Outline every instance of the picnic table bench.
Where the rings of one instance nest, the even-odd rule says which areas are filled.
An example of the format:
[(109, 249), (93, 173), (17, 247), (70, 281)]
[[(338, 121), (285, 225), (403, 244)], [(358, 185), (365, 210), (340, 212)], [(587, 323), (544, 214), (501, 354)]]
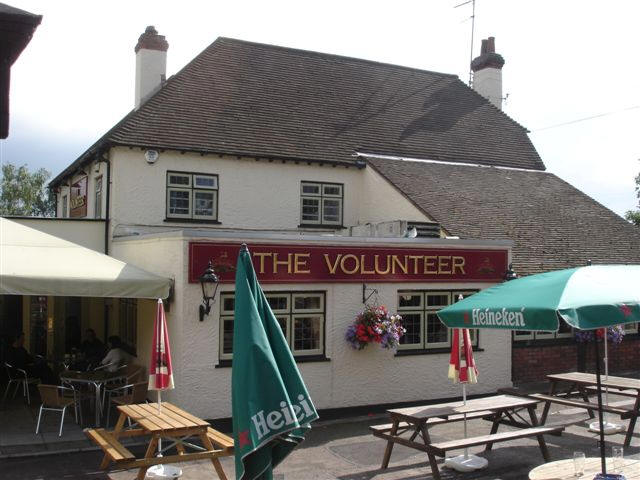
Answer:
[[(545, 460), (549, 461), (549, 454), (544, 438), (545, 433), (558, 435), (564, 430), (564, 426), (544, 427), (539, 426), (535, 410), (538, 400), (508, 395), (498, 395), (468, 401), (464, 406), (462, 402), (453, 402), (417, 407), (412, 407), (387, 410), (393, 423), (369, 427), (374, 436), (387, 440), (387, 445), (382, 461), (381, 469), (387, 469), (395, 443), (426, 452), (435, 480), (441, 479), (436, 457), (445, 457), (447, 451), (461, 449), (485, 444), (488, 452), (495, 443), (528, 437), (536, 437)], [(464, 420), (466, 414), (466, 420), (481, 418), (492, 422), (490, 433), (486, 435), (432, 443), (428, 430), (434, 426)], [(513, 426), (517, 430), (496, 432), (501, 424)], [(524, 410), (528, 411), (529, 421), (519, 414)], [(418, 436), (422, 439), (422, 443), (415, 441)], [(409, 438), (401, 436), (410, 432)]]
[[(159, 464), (175, 463), (205, 459), (210, 459), (220, 479), (228, 480), (218, 459), (220, 457), (234, 455), (234, 443), (232, 438), (214, 429), (206, 422), (167, 402), (163, 402), (159, 411), (157, 404), (146, 404), (119, 406), (120, 416), (115, 428), (112, 432), (102, 428), (85, 429), (86, 435), (103, 450), (105, 455), (100, 466), (104, 470), (113, 462), (119, 469), (139, 468), (137, 480), (144, 480), (148, 467)], [(135, 436), (151, 436), (144, 458), (137, 458), (118, 439)], [(158, 444), (164, 438), (171, 443), (162, 450), (176, 446), (177, 454), (165, 456), (156, 456)], [(136, 426), (127, 430), (123, 428), (128, 417)], [(195, 445), (189, 441), (192, 437), (196, 437), (201, 441), (202, 446)]]
[[(551, 403), (586, 409), (592, 419), (595, 411), (599, 410), (597, 403), (591, 402), (588, 397), (589, 393), (597, 392), (597, 382), (596, 375), (582, 372), (570, 372), (566, 373), (546, 375), (550, 383), (549, 394), (534, 393), (526, 395), (527, 397), (545, 402), (540, 422), (543, 426), (546, 422)], [(640, 411), (640, 380), (626, 377), (607, 376), (609, 378), (601, 377), (601, 388), (608, 388), (612, 394), (620, 395), (635, 398), (635, 403), (632, 407), (603, 405), (602, 411), (619, 416), (622, 420), (629, 419), (629, 423), (625, 437), (624, 446), (629, 447), (631, 440)], [(576, 389), (580, 394), (582, 400), (569, 398)], [(563, 384), (569, 384), (568, 388), (561, 389)]]

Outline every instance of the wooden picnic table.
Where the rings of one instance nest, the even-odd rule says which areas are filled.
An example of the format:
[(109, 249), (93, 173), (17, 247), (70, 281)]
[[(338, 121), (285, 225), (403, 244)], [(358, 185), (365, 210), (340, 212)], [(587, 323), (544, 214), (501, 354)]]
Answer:
[[(582, 372), (569, 372), (567, 373), (547, 375), (550, 385), (548, 394), (532, 394), (528, 397), (546, 402), (544, 407), (540, 422), (543, 426), (546, 422), (551, 403), (555, 403), (573, 407), (586, 409), (589, 413), (590, 417), (594, 418), (594, 413), (598, 408), (597, 402), (590, 402), (589, 395), (597, 391), (596, 375)], [(603, 405), (603, 411), (617, 415), (622, 419), (630, 419), (625, 438), (624, 446), (629, 447), (640, 410), (640, 379), (612, 376), (605, 377), (601, 375), (601, 384), (603, 389), (608, 388), (610, 393), (630, 397), (635, 399), (634, 407), (626, 407)], [(571, 397), (577, 395), (581, 397), (582, 401)]]
[[(425, 452), (428, 457), (434, 479), (441, 480), (436, 457), (445, 457), (447, 451), (467, 448), (472, 446), (485, 445), (487, 451), (491, 449), (494, 443), (529, 437), (536, 437), (544, 459), (549, 462), (549, 454), (543, 434), (560, 434), (565, 427), (539, 427), (536, 412), (537, 400), (509, 395), (498, 395), (467, 401), (466, 405), (461, 401), (406, 408), (392, 409), (387, 411), (393, 423), (370, 427), (374, 436), (387, 440), (387, 446), (383, 457), (381, 469), (387, 469), (394, 444), (398, 443)], [(481, 418), (492, 422), (489, 435), (439, 442), (432, 442), (429, 429), (437, 425), (465, 420), (465, 415), (468, 420)], [(514, 427), (517, 429), (497, 433), (500, 424)], [(521, 416), (524, 411), (528, 413), (528, 418)], [(423, 442), (415, 441), (418, 436)]]
[[(548, 463), (539, 466), (530, 471), (529, 476), (529, 480), (575, 480), (573, 459), (567, 459)], [(640, 480), (640, 460), (636, 459), (624, 459), (623, 462), (622, 472), (625, 476), (627, 480)], [(586, 480), (592, 479), (594, 475), (601, 472), (601, 459), (598, 457), (588, 457), (585, 460), (584, 474), (580, 477)], [(607, 471), (614, 472), (613, 460), (607, 457), (606, 461)]]
[[(104, 450), (105, 454), (100, 467), (105, 470), (112, 461), (120, 468), (139, 468), (137, 479), (144, 480), (148, 467), (158, 464), (176, 463), (204, 459), (210, 459), (220, 479), (227, 480), (218, 457), (233, 455), (233, 440), (224, 434), (215, 430), (205, 421), (188, 413), (168, 402), (163, 402), (159, 411), (156, 403), (135, 404), (117, 407), (120, 413), (118, 421), (112, 432), (102, 429), (85, 429), (86, 434)], [(118, 441), (121, 437), (149, 436), (150, 440), (144, 458), (138, 459)], [(156, 456), (160, 440), (169, 442), (167, 446), (163, 445), (163, 451), (175, 446), (179, 454), (160, 457)], [(135, 425), (129, 429), (123, 429), (128, 418)], [(203, 446), (195, 445), (189, 441), (193, 437), (199, 439)]]

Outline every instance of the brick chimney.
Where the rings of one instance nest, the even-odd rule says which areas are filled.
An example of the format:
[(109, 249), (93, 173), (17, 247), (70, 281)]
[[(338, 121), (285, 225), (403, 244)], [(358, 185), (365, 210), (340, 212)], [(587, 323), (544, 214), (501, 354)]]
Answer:
[(473, 72), (473, 89), (488, 100), (499, 109), (502, 109), (502, 78), (501, 71), (505, 62), (502, 56), (495, 52), (495, 37), (490, 37), (487, 39), (482, 39), (481, 54), (471, 61), (471, 68)]
[(137, 109), (153, 94), (160, 88), (166, 79), (166, 59), (168, 47), (168, 43), (163, 35), (159, 35), (154, 26), (148, 26), (143, 34), (139, 37), (137, 45), (135, 46), (136, 60), (135, 93), (135, 109)]

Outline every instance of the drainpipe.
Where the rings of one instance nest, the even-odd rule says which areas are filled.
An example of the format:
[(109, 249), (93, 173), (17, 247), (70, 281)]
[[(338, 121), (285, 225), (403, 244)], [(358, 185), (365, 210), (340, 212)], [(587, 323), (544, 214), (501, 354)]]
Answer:
[(106, 197), (105, 220), (104, 243), (104, 251), (105, 255), (109, 255), (109, 237), (110, 215), (110, 201), (111, 179), (111, 166), (108, 152), (106, 155), (106, 163), (107, 167), (106, 178)]

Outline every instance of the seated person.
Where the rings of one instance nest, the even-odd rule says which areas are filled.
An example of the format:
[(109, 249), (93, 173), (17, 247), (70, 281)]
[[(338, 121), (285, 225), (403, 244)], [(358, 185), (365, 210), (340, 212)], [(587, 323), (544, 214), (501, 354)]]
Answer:
[(107, 365), (106, 370), (110, 372), (114, 372), (118, 370), (119, 367), (128, 363), (133, 357), (123, 349), (121, 340), (119, 336), (111, 336), (108, 340), (111, 346), (111, 348), (107, 354), (100, 363), (103, 365)]
[(33, 377), (40, 378), (41, 382), (46, 384), (57, 385), (59, 382), (57, 377), (49, 367), (44, 359), (34, 359), (24, 347), (25, 335), (21, 331), (7, 351), (6, 360), (12, 367), (25, 370), (28, 376)]
[(95, 331), (90, 328), (86, 330), (86, 339), (82, 342), (81, 347), (81, 351), (85, 356), (85, 360), (89, 363), (98, 363), (104, 357), (106, 349), (105, 345), (98, 339), (96, 337)]

